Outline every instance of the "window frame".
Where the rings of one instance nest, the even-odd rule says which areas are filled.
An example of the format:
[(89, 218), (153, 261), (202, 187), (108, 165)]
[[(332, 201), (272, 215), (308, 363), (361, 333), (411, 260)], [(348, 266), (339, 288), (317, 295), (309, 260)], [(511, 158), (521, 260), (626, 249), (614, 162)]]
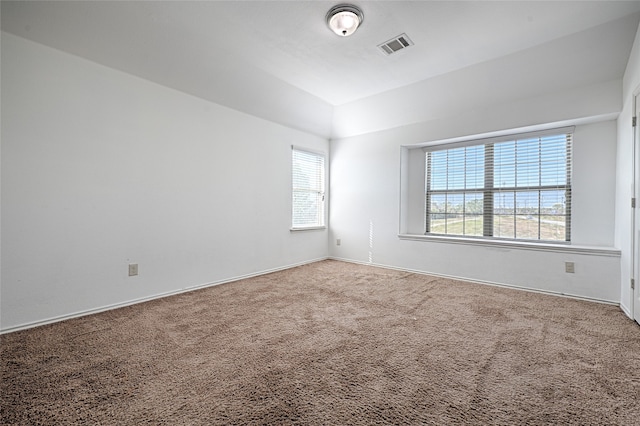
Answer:
[[(327, 182), (327, 157), (326, 153), (299, 146), (291, 145), (291, 160), (290, 164), (291, 168), (291, 194), (291, 224), (290, 231), (304, 231), (311, 230), (326, 229), (327, 215), (327, 196), (326, 192)], [(321, 160), (320, 176), (319, 180), (320, 186), (319, 188), (306, 187), (296, 188), (294, 175), (295, 159), (296, 152), (317, 157)], [(297, 191), (311, 192), (316, 194), (320, 201), (318, 205), (319, 211), (316, 212), (318, 219), (317, 223), (306, 225), (296, 224), (295, 218), (296, 210), (295, 195)]]
[[(575, 127), (569, 127), (522, 133), (505, 134), (497, 137), (465, 139), (452, 142), (443, 142), (423, 146), (424, 158), (424, 235), (428, 237), (446, 238), (467, 238), (493, 241), (499, 240), (526, 243), (571, 244), (571, 206), (572, 190), (573, 136)], [(565, 165), (566, 175), (564, 184), (542, 185), (542, 171), (539, 171), (538, 185), (518, 185), (516, 181), (513, 186), (495, 186), (494, 173), (501, 165), (495, 163), (494, 150), (497, 144), (514, 141), (514, 153), (517, 149), (517, 141), (524, 141), (538, 139), (538, 161), (542, 170), (542, 140), (550, 136), (565, 136)], [(483, 146), (482, 154), (483, 160), (483, 186), (466, 188), (467, 150), (462, 151), (464, 168), (462, 174), (465, 183), (462, 188), (431, 189), (432, 170), (433, 152), (447, 152), (447, 169), (450, 165), (448, 156), (452, 149)], [(434, 214), (442, 214), (447, 218), (447, 211), (434, 213), (430, 210), (434, 196), (444, 194), (446, 199), (450, 195), (462, 195), (464, 201), (467, 194), (482, 194), (482, 235), (464, 234), (467, 221), (465, 212), (466, 202), (463, 202), (463, 233), (455, 234), (444, 233), (432, 232), (430, 220)], [(554, 191), (564, 191), (565, 207), (563, 216), (565, 220), (565, 234), (563, 240), (542, 239), (541, 232), (542, 216), (542, 207), (540, 203), (543, 191)], [(519, 194), (533, 193), (538, 192), (537, 221), (537, 238), (519, 238), (516, 225), (517, 209), (516, 200)], [(494, 236), (495, 196), (508, 193), (513, 195), (514, 236), (510, 237), (502, 235)], [(517, 176), (518, 162), (514, 161), (514, 176)]]

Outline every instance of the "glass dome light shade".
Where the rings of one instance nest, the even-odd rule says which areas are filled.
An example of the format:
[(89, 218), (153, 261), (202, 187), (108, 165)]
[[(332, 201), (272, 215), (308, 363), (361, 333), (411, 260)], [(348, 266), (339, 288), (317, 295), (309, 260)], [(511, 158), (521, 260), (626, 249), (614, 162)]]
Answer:
[(363, 15), (361, 10), (354, 6), (350, 5), (337, 5), (329, 11), (326, 18), (329, 28), (336, 34), (343, 37), (353, 34), (361, 24), (363, 20)]

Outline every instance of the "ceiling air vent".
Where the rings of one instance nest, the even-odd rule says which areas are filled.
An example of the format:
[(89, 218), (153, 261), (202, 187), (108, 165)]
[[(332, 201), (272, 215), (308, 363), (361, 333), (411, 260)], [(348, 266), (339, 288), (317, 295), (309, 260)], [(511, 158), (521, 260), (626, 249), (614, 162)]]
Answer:
[(382, 52), (386, 55), (390, 55), (410, 46), (414, 44), (413, 43), (406, 34), (402, 34), (398, 36), (379, 45), (378, 46)]

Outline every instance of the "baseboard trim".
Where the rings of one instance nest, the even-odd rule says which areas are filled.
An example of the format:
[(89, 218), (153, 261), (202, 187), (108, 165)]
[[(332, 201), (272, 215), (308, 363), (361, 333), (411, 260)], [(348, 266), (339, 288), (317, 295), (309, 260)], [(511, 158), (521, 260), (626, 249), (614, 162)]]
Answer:
[(562, 297), (612, 305), (621, 306), (619, 302), (610, 300), (602, 299), (551, 291), (549, 290), (542, 290), (528, 287), (482, 280), (472, 279), (464, 277), (449, 275), (405, 268), (382, 264), (337, 257), (331, 255), (328, 259), (351, 263), (372, 266), (387, 269), (445, 278), (479, 284), (505, 288), (516, 289), (525, 291)]
[(626, 305), (621, 302), (620, 305), (621, 310), (625, 313), (626, 316), (633, 320), (634, 319), (632, 314), (630, 310)]
[(157, 294), (145, 297), (114, 304), (104, 306), (97, 308), (80, 311), (33, 322), (26, 323), (0, 330), (0, 335), (28, 329), (63, 321), (99, 313), (162, 298), (228, 283), (281, 271), (304, 265), (313, 263), (329, 259), (329, 257), (323, 257), (297, 263), (233, 277), (208, 283), (187, 287), (177, 290)]

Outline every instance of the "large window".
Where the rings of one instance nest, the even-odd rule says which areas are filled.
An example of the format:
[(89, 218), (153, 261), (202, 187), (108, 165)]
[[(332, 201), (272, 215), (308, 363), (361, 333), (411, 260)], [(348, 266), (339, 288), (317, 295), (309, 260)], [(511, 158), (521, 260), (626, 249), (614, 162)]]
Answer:
[(293, 147), (292, 152), (292, 229), (307, 229), (319, 227), (323, 227), (325, 219), (325, 158), (323, 154), (303, 150)]
[(483, 141), (467, 141), (452, 147), (431, 147), (426, 154), (426, 233), (461, 236), (490, 237), (521, 240), (570, 241), (571, 207), (571, 143), (572, 133), (568, 131), (558, 131), (524, 135)]

